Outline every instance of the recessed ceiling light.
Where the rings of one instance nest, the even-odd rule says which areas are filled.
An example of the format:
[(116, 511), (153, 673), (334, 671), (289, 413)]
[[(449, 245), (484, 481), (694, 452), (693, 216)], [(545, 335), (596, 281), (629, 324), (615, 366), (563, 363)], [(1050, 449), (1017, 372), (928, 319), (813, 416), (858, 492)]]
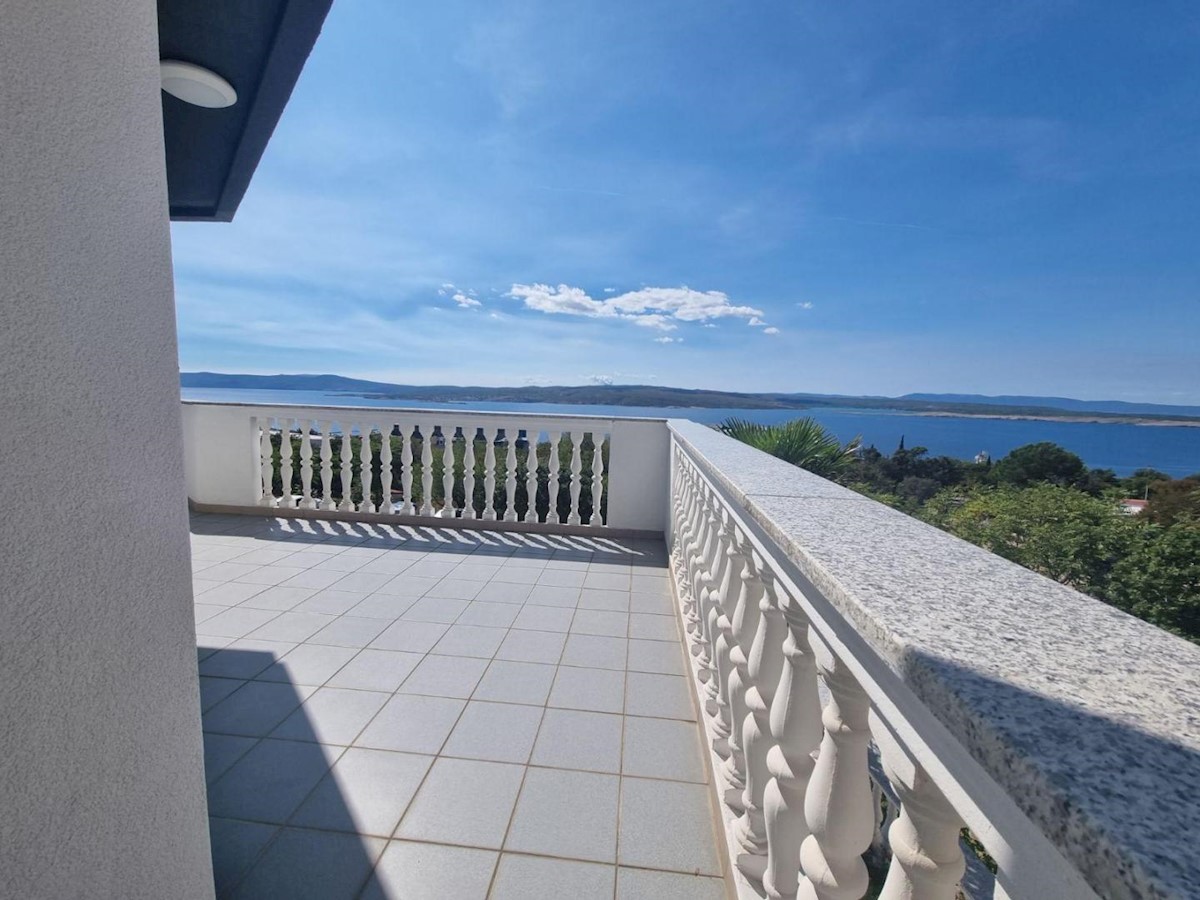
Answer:
[(173, 96), (185, 102), (207, 108), (224, 108), (233, 105), (237, 99), (237, 92), (225, 79), (210, 70), (191, 63), (173, 60), (162, 60), (160, 64), (162, 89)]

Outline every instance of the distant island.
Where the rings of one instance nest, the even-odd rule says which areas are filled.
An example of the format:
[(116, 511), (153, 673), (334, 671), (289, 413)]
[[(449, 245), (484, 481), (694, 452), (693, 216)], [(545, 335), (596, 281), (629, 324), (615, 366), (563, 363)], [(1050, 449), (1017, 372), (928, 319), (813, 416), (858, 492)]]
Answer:
[(962, 395), (958, 394), (907, 394), (899, 397), (855, 396), (802, 393), (759, 393), (698, 390), (649, 385), (613, 385), (488, 387), (440, 385), (430, 386), (401, 385), (327, 374), (259, 375), (183, 371), (180, 386), (191, 388), (318, 391), (375, 399), (454, 403), (497, 402), (692, 408), (783, 409), (801, 410), (823, 408), (886, 410), (920, 415), (1155, 425), (1200, 426), (1200, 407), (1105, 401), (1085, 401), (1059, 397)]

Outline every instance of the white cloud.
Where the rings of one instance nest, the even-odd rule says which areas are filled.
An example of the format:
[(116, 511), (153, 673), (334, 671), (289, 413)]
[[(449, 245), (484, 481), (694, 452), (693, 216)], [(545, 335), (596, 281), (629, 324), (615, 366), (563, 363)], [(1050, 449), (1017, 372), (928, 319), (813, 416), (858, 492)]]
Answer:
[(780, 333), (779, 329), (775, 327), (768, 327), (764, 329), (764, 334), (772, 335), (776, 335)]
[(612, 287), (607, 287), (603, 289), (605, 294), (606, 293), (611, 294), (616, 292), (617, 289)]
[(685, 286), (676, 288), (647, 287), (603, 299), (595, 299), (579, 288), (561, 284), (556, 287), (544, 284), (514, 284), (506, 296), (523, 302), (526, 308), (544, 313), (594, 318), (627, 319), (641, 326), (667, 331), (676, 329), (678, 321), (708, 323), (708, 320), (729, 317), (747, 319), (751, 324), (767, 325), (761, 318), (763, 311), (753, 307), (733, 304), (725, 293), (717, 291), (696, 291)]
[(756, 316), (750, 318), (747, 324), (751, 326), (758, 327), (763, 327), (768, 324), (760, 318)]
[(679, 343), (683, 343), (685, 339), (676, 337), (664, 336), (663, 337), (655, 338), (655, 342), (663, 344)]
[(482, 305), (480, 301), (459, 291), (454, 294), (452, 298), (460, 308), (468, 308), (479, 307)]
[(811, 301), (804, 301), (794, 304), (799, 308), (805, 310), (809, 310), (813, 309), (814, 305)]
[(623, 316), (623, 318), (633, 318), (634, 323), (639, 326), (653, 328), (666, 331), (676, 330), (677, 326), (670, 321), (667, 317), (661, 314), (647, 314), (635, 317)]

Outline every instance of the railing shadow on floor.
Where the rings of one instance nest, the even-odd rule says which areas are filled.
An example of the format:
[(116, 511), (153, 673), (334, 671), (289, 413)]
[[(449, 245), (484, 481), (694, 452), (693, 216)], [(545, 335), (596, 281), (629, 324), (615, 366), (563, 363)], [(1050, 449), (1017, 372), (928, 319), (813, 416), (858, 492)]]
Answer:
[(661, 569), (668, 563), (662, 539), (614, 538), (602, 536), (473, 530), (471, 520), (457, 519), (443, 526), (400, 525), (383, 522), (262, 517), (247, 515), (202, 514), (192, 519), (192, 532), (197, 535), (244, 536), (283, 543), (314, 541), (327, 545), (341, 544), (372, 549), (400, 548), (430, 552), (459, 552), (482, 556), (507, 555), (536, 557), (554, 554), (555, 559), (569, 559), (574, 552), (596, 563), (610, 562)]

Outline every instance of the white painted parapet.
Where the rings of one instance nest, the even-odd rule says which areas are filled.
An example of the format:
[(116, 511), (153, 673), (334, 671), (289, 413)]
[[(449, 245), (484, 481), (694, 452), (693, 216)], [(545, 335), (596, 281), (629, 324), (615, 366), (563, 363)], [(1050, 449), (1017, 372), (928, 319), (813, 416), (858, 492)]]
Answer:
[[(956, 896), (1066, 900), (1194, 897), (1200, 881), (1200, 837), (1195, 810), (1200, 778), (1200, 648), (900, 513), (692, 422), (669, 419), (672, 493), (668, 531), (677, 591), (706, 731), (713, 748), (714, 797), (723, 815), (740, 897), (856, 900), (869, 890), (865, 850), (882, 846), (874, 876), (885, 900), (953, 900)], [(761, 596), (751, 638), (744, 605)], [(963, 826), (987, 855), (979, 855), (959, 837)]]
[(183, 410), (188, 498), (200, 509), (272, 511), (276, 514), (368, 519), (403, 517), (543, 526), (550, 530), (600, 530), (663, 533), (669, 487), (669, 438), (664, 420), (444, 410), (221, 404), (184, 401)]

